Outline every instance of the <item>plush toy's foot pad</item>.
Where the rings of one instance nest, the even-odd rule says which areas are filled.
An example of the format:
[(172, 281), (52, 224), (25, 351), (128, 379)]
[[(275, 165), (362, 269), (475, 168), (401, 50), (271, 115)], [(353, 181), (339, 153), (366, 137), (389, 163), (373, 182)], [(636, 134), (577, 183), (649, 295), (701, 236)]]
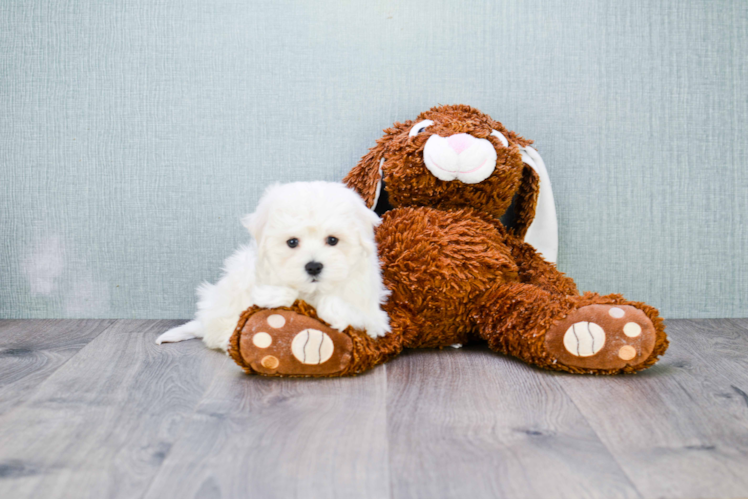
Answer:
[(655, 345), (656, 337), (655, 326), (643, 311), (630, 305), (610, 305), (594, 304), (579, 308), (549, 330), (545, 340), (547, 350), (558, 362), (571, 367), (594, 370), (615, 370), (630, 367), (635, 369), (646, 361), (652, 353)]
[(240, 335), (238, 344), (241, 364), (256, 373), (267, 375), (313, 376), (333, 375), (341, 372), (351, 363), (353, 344), (349, 336), (327, 326), (315, 319), (293, 311), (276, 309), (259, 311), (248, 318), (241, 330), (235, 333)]

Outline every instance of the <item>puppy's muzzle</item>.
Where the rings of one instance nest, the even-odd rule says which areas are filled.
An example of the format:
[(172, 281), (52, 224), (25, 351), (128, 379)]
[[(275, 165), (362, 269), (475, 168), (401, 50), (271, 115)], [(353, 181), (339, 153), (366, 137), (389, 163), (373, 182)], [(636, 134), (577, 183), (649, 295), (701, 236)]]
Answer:
[(323, 267), (324, 267), (322, 263), (314, 261), (310, 261), (305, 265), (305, 269), (308, 274), (313, 277), (317, 277), (322, 271)]

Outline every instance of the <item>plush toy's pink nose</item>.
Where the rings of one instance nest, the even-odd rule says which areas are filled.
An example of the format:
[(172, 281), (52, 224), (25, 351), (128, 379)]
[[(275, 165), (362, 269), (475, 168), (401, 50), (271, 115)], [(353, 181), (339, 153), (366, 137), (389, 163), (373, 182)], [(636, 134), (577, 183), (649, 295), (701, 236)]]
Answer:
[(452, 135), (446, 139), (449, 146), (459, 155), (463, 151), (472, 145), (472, 144), (476, 139), (471, 135), (464, 133)]

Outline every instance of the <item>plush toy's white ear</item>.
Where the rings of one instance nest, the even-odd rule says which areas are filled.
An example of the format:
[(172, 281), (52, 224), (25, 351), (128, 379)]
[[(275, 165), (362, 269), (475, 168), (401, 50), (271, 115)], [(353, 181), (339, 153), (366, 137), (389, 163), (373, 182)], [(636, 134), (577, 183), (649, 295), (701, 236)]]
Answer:
[(377, 176), (377, 181), (375, 195), (373, 202), (370, 208), (372, 209), (376, 208), (378, 202), (381, 196), (382, 186), (382, 181), (383, 177), (382, 166), (384, 163), (385, 159), (383, 156), (380, 160), (379, 165)]
[(531, 167), (537, 174), (539, 178), (539, 191), (534, 218), (525, 235), (525, 241), (530, 244), (543, 255), (546, 260), (555, 263), (557, 259), (558, 247), (558, 228), (554, 197), (552, 191), (550, 179), (542, 158), (534, 148), (528, 146), (520, 149), (523, 162)]

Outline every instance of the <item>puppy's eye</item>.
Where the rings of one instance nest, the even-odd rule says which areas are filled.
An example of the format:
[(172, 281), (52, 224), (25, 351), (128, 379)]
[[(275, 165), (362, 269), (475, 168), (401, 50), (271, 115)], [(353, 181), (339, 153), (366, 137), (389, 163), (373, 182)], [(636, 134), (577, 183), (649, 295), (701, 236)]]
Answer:
[(490, 135), (497, 137), (503, 145), (504, 147), (508, 147), (508, 141), (504, 135), (500, 132), (496, 130), (492, 130), (491, 134)]
[(409, 133), (409, 137), (414, 137), (420, 133), (424, 132), (427, 127), (435, 123), (431, 120), (423, 120), (423, 121), (416, 123), (411, 129)]
[(336, 237), (332, 236), (328, 236), (326, 240), (327, 244), (331, 246), (335, 246), (339, 241), (340, 240)]
[(294, 248), (298, 246), (299, 242), (300, 241), (296, 238), (292, 238), (286, 241), (287, 245), (291, 248)]

